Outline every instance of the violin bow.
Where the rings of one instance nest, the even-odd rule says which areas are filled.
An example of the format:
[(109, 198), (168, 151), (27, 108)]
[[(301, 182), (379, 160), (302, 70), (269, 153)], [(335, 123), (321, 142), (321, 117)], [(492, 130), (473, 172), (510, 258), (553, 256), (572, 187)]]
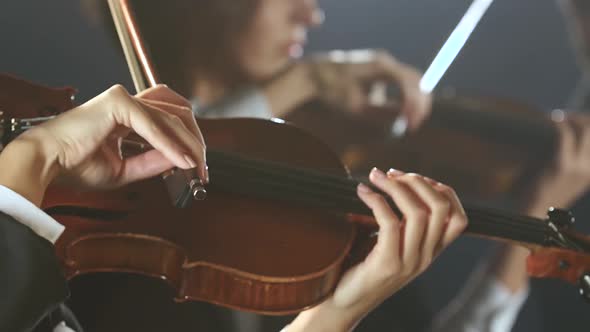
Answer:
[[(474, 0), (441, 48), (421, 78), (419, 85), (422, 92), (427, 93), (431, 93), (440, 81), (449, 68), (492, 3), (494, 0)], [(391, 130), (392, 137), (400, 137), (404, 136), (408, 126), (407, 118), (402, 116), (396, 119), (392, 125)]]
[[(138, 93), (150, 87), (154, 87), (158, 84), (158, 80), (138, 29), (135, 18), (129, 4), (128, 0), (108, 0), (109, 7), (113, 20), (135, 88)], [(167, 188), (170, 198), (175, 206), (181, 208), (186, 207), (191, 200), (191, 197), (196, 200), (201, 200), (206, 198), (206, 191), (200, 179), (189, 171), (174, 169), (161, 174)]]

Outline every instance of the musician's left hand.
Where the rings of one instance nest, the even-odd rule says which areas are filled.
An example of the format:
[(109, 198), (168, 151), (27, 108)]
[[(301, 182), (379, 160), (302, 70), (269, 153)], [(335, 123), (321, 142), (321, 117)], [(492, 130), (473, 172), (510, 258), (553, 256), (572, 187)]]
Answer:
[(425, 270), (437, 255), (461, 234), (467, 224), (466, 215), (454, 191), (449, 187), (416, 174), (407, 174), (392, 170), (386, 175), (378, 170), (373, 170), (370, 175), (371, 182), (394, 201), (404, 216), (403, 220), (399, 220), (382, 196), (362, 184), (358, 189), (358, 195), (372, 210), (379, 227), (379, 231), (377, 243), (365, 260), (352, 268), (344, 274), (333, 295), (321, 304), (300, 314), (288, 329), (289, 332), (298, 331), (349, 331), (370, 311)]

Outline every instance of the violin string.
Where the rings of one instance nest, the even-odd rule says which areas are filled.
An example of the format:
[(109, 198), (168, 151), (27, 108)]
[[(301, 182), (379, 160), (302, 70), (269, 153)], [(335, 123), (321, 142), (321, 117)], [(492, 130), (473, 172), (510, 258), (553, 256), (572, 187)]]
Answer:
[[(226, 173), (219, 179), (232, 178), (242, 182), (246, 179), (250, 179), (254, 182), (250, 189), (254, 188), (258, 192), (267, 190), (266, 194), (274, 198), (278, 192), (292, 200), (335, 208), (353, 209), (353, 212), (368, 214), (369, 210), (356, 195), (356, 187), (358, 183), (352, 179), (324, 172), (302, 168), (289, 166), (276, 162), (271, 162), (259, 159), (248, 158), (226, 152), (208, 150), (209, 165), (219, 163), (216, 167), (212, 167), (213, 175), (227, 167), (228, 172), (219, 172), (219, 174)], [(518, 240), (527, 240), (534, 238), (536, 242), (544, 238), (547, 231), (546, 225), (533, 217), (511, 216), (499, 213), (466, 207), (467, 214), (470, 220), (469, 228), (483, 235), (510, 236)], [(22, 130), (26, 130), (36, 126), (29, 123), (19, 128)], [(242, 171), (241, 176), (236, 176), (238, 169)], [(261, 188), (260, 183), (265, 183), (266, 187)], [(46, 120), (50, 118), (30, 120)]]
[[(537, 221), (531, 221), (527, 219), (515, 219), (500, 215), (493, 215), (490, 220), (483, 218), (480, 213), (481, 220), (475, 222), (477, 223), (487, 222), (493, 225), (500, 225), (503, 223), (507, 223), (508, 228), (505, 230), (508, 231), (520, 229), (528, 233), (535, 232), (545, 235), (545, 226), (541, 223)], [(350, 204), (355, 205), (362, 204), (359, 199), (347, 200), (348, 197), (356, 197), (355, 192), (355, 187), (349, 190), (344, 200), (340, 197), (317, 197), (318, 191), (307, 188), (294, 188), (299, 191), (298, 194), (304, 199), (310, 197), (309, 194), (316, 194), (316, 197), (312, 196), (311, 199), (317, 201), (324, 199), (330, 199), (334, 200), (339, 198), (340, 204), (350, 208)], [(253, 174), (240, 174), (239, 176), (235, 177), (229, 182), (234, 183), (244, 182), (244, 179), (253, 179), (257, 180), (246, 187), (251, 188), (260, 187), (261, 182), (268, 178), (267, 176), (261, 177), (253, 176)], [(285, 186), (287, 182), (283, 181), (281, 182), (272, 182), (273, 188), (273, 192), (281, 192), (281, 196), (286, 192), (294, 191), (292, 187)], [(220, 176), (219, 179), (225, 179), (232, 174), (224, 172), (223, 176)], [(222, 167), (212, 168), (218, 173)], [(232, 166), (231, 170), (235, 173), (235, 168)]]
[[(338, 196), (330, 195), (326, 197), (324, 193), (314, 192), (307, 188), (295, 188), (287, 186), (283, 183), (279, 184), (275, 182), (273, 190), (275, 190), (282, 193), (292, 191), (297, 191), (300, 196), (313, 201), (324, 200), (336, 200), (340, 203), (334, 205), (339, 204), (350, 209), (351, 205), (356, 206), (360, 205), (364, 207), (363, 203), (358, 198), (354, 189), (344, 193), (344, 198), (342, 195)], [(514, 227), (528, 231), (543, 231), (543, 224), (538, 222), (532, 223), (522, 222), (522, 220), (517, 220), (515, 221), (509, 220), (507, 224), (511, 227)], [(503, 216), (499, 216), (495, 215), (491, 216), (483, 215), (480, 213), (476, 214), (477, 211), (473, 212), (469, 212), (470, 217), (480, 219), (486, 222), (489, 220), (495, 224), (502, 224), (504, 220)], [(255, 187), (265, 187), (265, 183), (258, 182)], [(368, 207), (362, 212), (369, 212)], [(284, 189), (280, 191), (275, 189)]]
[[(328, 198), (327, 204), (323, 198), (315, 197), (308, 197), (309, 192), (303, 193), (298, 193), (278, 182), (271, 182), (271, 186), (255, 181), (251, 177), (249, 180), (240, 182), (240, 178), (243, 174), (231, 176), (225, 172), (217, 173), (222, 180), (218, 180), (216, 184), (223, 184), (236, 188), (256, 188), (256, 196), (262, 195), (266, 197), (277, 198), (277, 193), (280, 192), (280, 198), (286, 199), (290, 202), (303, 203), (311, 203), (326, 208), (341, 208), (345, 206), (349, 208), (346, 212), (359, 212), (367, 215), (368, 208), (361, 206), (360, 211), (350, 211), (350, 204), (348, 203), (361, 204), (360, 200), (345, 200), (335, 201), (333, 197)], [(520, 227), (520, 224), (507, 224), (500, 222), (503, 219), (477, 218), (469, 217), (472, 221), (467, 231), (478, 234), (492, 236), (507, 238), (514, 240), (543, 244), (545, 239), (545, 233), (537, 228), (532, 229)], [(218, 168), (216, 172), (221, 172)], [(240, 192), (243, 194), (249, 192)]]
[[(528, 233), (534, 232), (544, 236), (546, 233), (547, 227), (544, 223), (537, 221), (531, 224), (524, 223), (522, 218), (518, 217), (510, 217), (503, 215), (491, 214), (487, 211), (483, 211), (480, 209), (474, 209), (472, 208), (467, 210), (467, 214), (472, 218), (481, 221), (477, 224), (482, 224), (486, 223), (500, 226), (505, 225), (516, 231), (522, 231)], [(496, 221), (500, 220), (504, 220), (505, 219), (509, 222), (505, 223), (500, 223)]]
[[(239, 171), (243, 172), (235, 178), (230, 183), (243, 183), (245, 179), (253, 179), (254, 183), (247, 187), (251, 190), (260, 190), (260, 184), (269, 180), (274, 189), (268, 194), (272, 197), (276, 195), (275, 190), (283, 195), (290, 192), (295, 194), (290, 195), (290, 200), (323, 202), (333, 201), (332, 205), (350, 208), (355, 207), (357, 211), (367, 211), (362, 202), (356, 195), (357, 182), (348, 178), (319, 171), (285, 165), (280, 163), (251, 158), (246, 158), (236, 154), (214, 150), (208, 150), (208, 162), (211, 167), (213, 181), (220, 181), (234, 175)], [(504, 225), (504, 233), (520, 230), (526, 233), (535, 232), (544, 236), (546, 232), (546, 226), (537, 220), (526, 218), (498, 215), (492, 215), (490, 219), (484, 219), (480, 212), (481, 221), (476, 218), (471, 223), (488, 223), (495, 227), (500, 227)], [(228, 170), (224, 175), (220, 176), (215, 180), (215, 173), (224, 169)]]
[[(356, 186), (358, 182), (351, 179), (339, 177), (328, 177), (323, 178), (321, 183), (316, 182), (312, 184), (316, 185), (314, 188), (317, 192), (321, 185), (330, 185), (333, 187), (338, 187), (335, 189), (347, 191), (346, 194), (352, 193), (356, 193)], [(543, 227), (543, 224), (538, 221), (537, 219), (528, 217), (519, 217), (513, 221), (523, 224), (530, 225), (534, 227), (540, 226)], [(231, 163), (230, 168), (233, 171), (238, 169), (247, 167), (251, 160), (241, 160), (237, 163)], [(289, 177), (293, 177), (293, 172), (290, 172), (292, 168), (289, 168), (289, 172), (280, 174), (282, 182), (286, 182)], [(306, 174), (304, 179), (298, 178), (297, 185), (303, 182), (300, 180), (313, 180), (312, 177)], [(508, 218), (508, 216), (504, 216), (500, 213), (497, 213), (491, 216), (498, 218)], [(263, 168), (266, 173), (273, 168), (267, 165)], [(341, 180), (337, 183), (329, 183), (325, 180), (333, 180), (331, 179)], [(489, 212), (483, 210), (479, 213)], [(219, 161), (219, 159), (215, 157), (215, 161)], [(254, 176), (251, 172), (248, 176)], [(262, 177), (268, 177), (267, 173)], [(224, 167), (219, 163), (220, 168)], [(260, 171), (260, 168), (256, 169)]]
[[(522, 231), (528, 234), (533, 232), (539, 235), (541, 239), (544, 239), (547, 235), (549, 231), (548, 226), (543, 222), (539, 220), (531, 220), (527, 217), (515, 216), (507, 216), (504, 214), (491, 213), (488, 211), (483, 211), (480, 209), (469, 208), (467, 214), (475, 220), (486, 220), (488, 224), (500, 225), (505, 224), (509, 227), (515, 231)], [(498, 220), (507, 220), (504, 222), (499, 224)]]
[[(257, 182), (253, 184), (250, 188), (257, 188), (260, 182), (270, 178), (275, 178), (279, 184), (288, 184), (290, 179), (294, 183), (291, 187), (292, 191), (296, 185), (301, 186), (298, 190), (301, 194), (308, 197), (313, 194), (317, 195), (320, 191), (337, 192), (345, 197), (354, 197), (353, 201), (343, 201), (351, 205), (364, 205), (356, 195), (356, 187), (358, 183), (351, 179), (319, 171), (289, 166), (280, 163), (251, 158), (245, 158), (236, 154), (214, 150), (208, 150), (208, 162), (211, 167), (213, 177), (215, 177), (215, 172), (225, 168), (231, 171), (218, 178), (222, 179), (240, 170), (249, 172), (241, 175), (238, 181), (244, 181), (244, 179), (255, 178)], [(507, 219), (507, 216), (498, 215), (494, 215), (493, 218), (498, 223), (506, 222), (515, 227), (522, 228), (527, 227), (527, 230), (537, 230), (545, 232), (545, 226), (537, 220), (533, 220), (518, 218)]]
[[(277, 193), (280, 193), (281, 197), (290, 201), (312, 202), (316, 205), (324, 205), (333, 207), (343, 207), (348, 212), (359, 212), (365, 214), (369, 214), (370, 210), (358, 199), (347, 199), (353, 195), (352, 193), (346, 198), (330, 196), (310, 196), (309, 191), (305, 192), (296, 192), (290, 188), (276, 182), (271, 183), (270, 187), (265, 183), (260, 183), (246, 182), (239, 185), (251, 188), (257, 187), (257, 194), (265, 194), (270, 197), (277, 197)], [(503, 229), (509, 231), (513, 229), (517, 230), (522, 230), (527, 233), (539, 231), (539, 227), (529, 228), (527, 224), (522, 225), (518, 223), (511, 223), (504, 226), (507, 226)], [(474, 224), (490, 223), (493, 225), (503, 226), (502, 219), (484, 218), (479, 218)], [(239, 179), (227, 179), (227, 185), (232, 184), (235, 186)], [(474, 218), (472, 215), (470, 219)], [(260, 192), (262, 189), (264, 192)]]

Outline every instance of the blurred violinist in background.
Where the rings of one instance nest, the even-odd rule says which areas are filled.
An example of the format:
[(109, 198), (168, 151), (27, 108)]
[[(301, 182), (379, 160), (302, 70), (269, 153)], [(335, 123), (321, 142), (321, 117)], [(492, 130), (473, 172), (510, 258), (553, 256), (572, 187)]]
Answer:
[[(399, 108), (402, 116), (407, 116), (410, 128), (415, 129), (426, 119), (430, 110), (430, 96), (419, 89), (420, 73), (413, 68), (401, 62), (385, 51), (377, 50), (338, 51), (301, 58), (309, 27), (319, 26), (324, 20), (324, 14), (314, 1), (285, 1), (243, 0), (238, 2), (218, 1), (180, 2), (175, 5), (134, 3), (135, 12), (161, 79), (192, 100), (196, 106), (197, 115), (204, 117), (229, 117), (234, 116), (286, 118), (305, 102), (318, 99), (345, 113), (360, 113), (380, 103), (370, 96), (376, 83), (389, 83), (399, 87), (403, 103)], [(107, 20), (107, 26), (111, 26), (104, 1), (86, 1), (103, 8), (92, 12), (102, 12)], [(159, 19), (168, 22), (167, 26), (158, 28), (151, 23), (157, 13)], [(382, 110), (394, 113), (390, 104)]]

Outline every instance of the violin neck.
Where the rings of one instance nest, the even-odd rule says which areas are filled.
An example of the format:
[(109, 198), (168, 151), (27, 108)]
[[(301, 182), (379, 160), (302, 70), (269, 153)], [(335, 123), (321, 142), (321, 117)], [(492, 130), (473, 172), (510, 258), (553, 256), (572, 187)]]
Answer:
[[(233, 154), (213, 150), (209, 150), (207, 159), (210, 167), (211, 181), (210, 187), (212, 191), (216, 188), (241, 194), (271, 199), (276, 199), (306, 206), (315, 207), (339, 213), (372, 216), (371, 210), (363, 203), (357, 195), (356, 188), (359, 182), (352, 179), (313, 170), (289, 166), (277, 163), (243, 157)], [(550, 230), (547, 224), (542, 220), (529, 217), (513, 216), (493, 210), (466, 206), (469, 223), (466, 232), (476, 235), (545, 246), (550, 244)], [(401, 216), (398, 208), (390, 201), (391, 207)]]
[[(208, 150), (208, 161), (212, 181), (210, 185), (214, 190), (216, 186), (221, 190), (271, 199), (277, 199), (328, 210), (344, 214), (354, 214), (368, 216), (372, 216), (371, 210), (364, 204), (356, 194), (357, 180), (308, 169), (294, 167), (277, 163), (254, 159), (220, 151)], [(471, 234), (544, 246), (552, 245), (553, 231), (543, 220), (530, 217), (516, 216), (492, 210), (466, 206), (465, 208), (469, 221), (466, 232)], [(4, 131), (3, 139), (0, 143), (0, 148), (8, 143), (14, 132), (9, 131), (10, 135)], [(399, 210), (390, 199), (389, 203), (396, 213), (401, 216)], [(0, 123), (0, 129), (7, 128)], [(29, 129), (22, 127), (19, 131)], [(47, 120), (39, 118), (39, 122)]]

